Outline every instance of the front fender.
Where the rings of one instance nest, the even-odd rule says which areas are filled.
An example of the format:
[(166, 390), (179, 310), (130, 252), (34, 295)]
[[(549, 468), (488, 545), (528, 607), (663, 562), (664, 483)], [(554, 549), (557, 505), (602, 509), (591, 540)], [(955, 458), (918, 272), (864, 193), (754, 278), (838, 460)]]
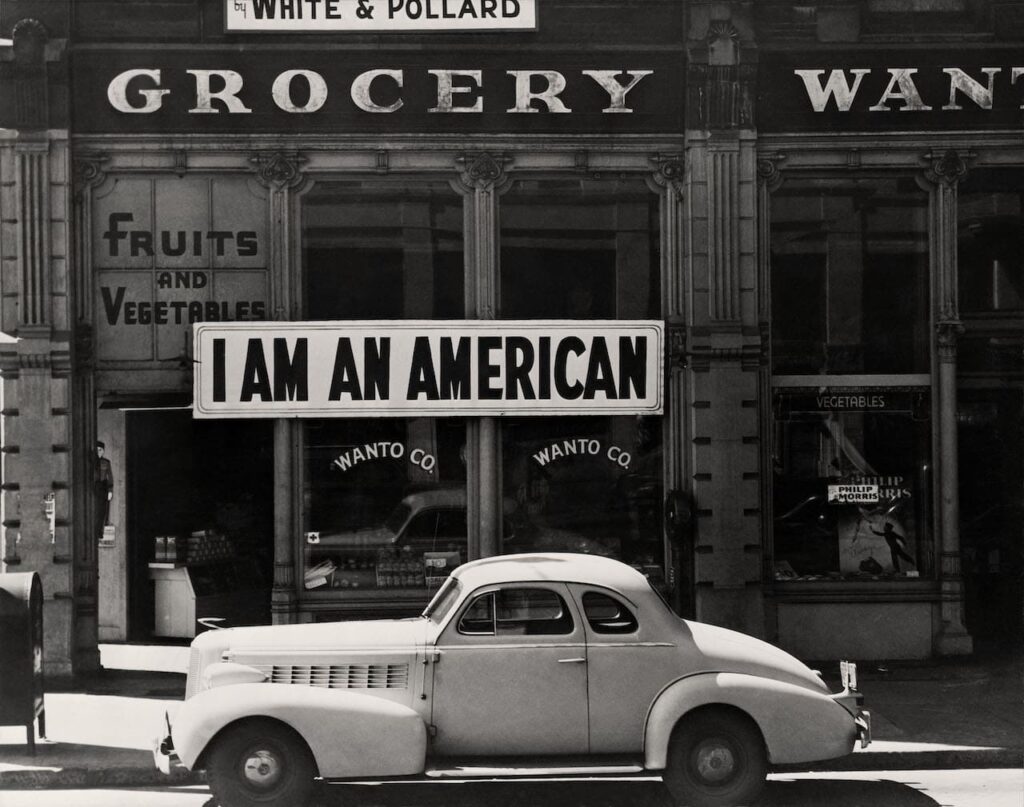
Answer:
[(740, 709), (755, 721), (764, 737), (769, 761), (775, 764), (808, 762), (845, 756), (852, 751), (856, 737), (856, 725), (851, 714), (828, 695), (791, 684), (757, 676), (734, 673), (701, 673), (677, 680), (662, 691), (654, 702), (648, 714), (645, 730), (645, 767), (654, 771), (666, 768), (670, 736), (677, 722), (693, 709), (706, 705), (723, 704)]
[(199, 693), (181, 704), (174, 716), (172, 735), (175, 750), (185, 767), (191, 769), (217, 733), (232, 722), (251, 717), (270, 717), (285, 723), (303, 737), (313, 754), (321, 776), (331, 778), (414, 775), (424, 771), (427, 740), (426, 728), (420, 715), (405, 705), (356, 692), (301, 685), (242, 683), (219, 687)]

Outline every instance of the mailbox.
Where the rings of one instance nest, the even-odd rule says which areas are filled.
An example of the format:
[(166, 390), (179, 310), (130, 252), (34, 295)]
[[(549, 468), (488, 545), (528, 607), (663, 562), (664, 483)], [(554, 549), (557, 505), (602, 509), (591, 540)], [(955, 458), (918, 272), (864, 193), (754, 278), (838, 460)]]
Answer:
[(30, 752), (35, 754), (35, 721), (38, 716), (40, 737), (45, 736), (45, 723), (43, 675), (43, 599), (41, 582), (37, 573), (0, 574), (0, 692), (0, 725), (25, 725)]

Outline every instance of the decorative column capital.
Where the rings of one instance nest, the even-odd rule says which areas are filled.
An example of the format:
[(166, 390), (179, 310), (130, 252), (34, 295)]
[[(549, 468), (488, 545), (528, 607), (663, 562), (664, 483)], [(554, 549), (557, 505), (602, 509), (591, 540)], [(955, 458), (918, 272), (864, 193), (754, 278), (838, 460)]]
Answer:
[(939, 153), (933, 150), (922, 156), (922, 160), (926, 165), (924, 172), (925, 180), (934, 185), (944, 185), (948, 187), (953, 187), (969, 172), (968, 162), (975, 156), (973, 152), (959, 152), (954, 149), (948, 149), (944, 152)]
[(470, 152), (458, 155), (455, 161), (459, 168), (460, 174), (459, 181), (466, 190), (484, 190), (501, 189), (511, 181), (505, 168), (513, 162), (512, 156), (504, 153), (494, 154), (487, 152)]
[(685, 164), (681, 155), (677, 154), (663, 154), (659, 153), (648, 158), (655, 167), (653, 178), (656, 187), (669, 188), (681, 195), (683, 182), (685, 177)]
[(104, 166), (111, 159), (107, 154), (84, 152), (76, 155), (73, 160), (73, 185), (75, 198), (80, 200), (88, 189), (102, 184), (106, 177)]
[(770, 191), (774, 191), (782, 184), (783, 176), (781, 169), (781, 163), (788, 159), (786, 154), (772, 152), (758, 155), (756, 168), (758, 181)]
[(305, 181), (305, 176), (302, 172), (302, 164), (308, 160), (298, 152), (260, 152), (249, 158), (260, 182), (266, 187), (279, 190), (298, 188)]

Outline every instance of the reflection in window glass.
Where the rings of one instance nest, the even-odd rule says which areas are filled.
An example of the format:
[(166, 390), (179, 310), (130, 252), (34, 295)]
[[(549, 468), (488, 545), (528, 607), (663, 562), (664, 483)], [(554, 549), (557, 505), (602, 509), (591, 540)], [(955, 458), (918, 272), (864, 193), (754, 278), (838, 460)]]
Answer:
[(658, 252), (658, 199), (641, 180), (585, 180), (518, 181), (501, 201), (501, 309), (503, 318), (639, 319), (660, 317), (660, 272)]
[(1024, 309), (1024, 169), (980, 169), (970, 173), (960, 186), (958, 192), (958, 269), (960, 308), (963, 313), (1018, 312)]
[(774, 461), (774, 574), (776, 580), (854, 579), (910, 579), (931, 575), (933, 552), (930, 525), (930, 445), (929, 394), (926, 390), (838, 390), (776, 393)]
[(573, 633), (573, 620), (564, 601), (557, 593), (543, 589), (529, 588), (527, 589), (505, 589), (497, 592), (497, 600), (495, 626), (497, 635), (561, 635)]
[(910, 178), (834, 179), (788, 181), (771, 197), (772, 371), (777, 374), (927, 373), (929, 366), (928, 197)]
[(466, 559), (467, 535), (466, 471), (463, 459), (464, 423), (452, 419), (380, 419), (315, 420), (306, 424), (304, 512), (306, 539), (305, 589), (407, 588), (428, 592), (437, 588), (453, 568)]
[(461, 199), (446, 183), (389, 183), (377, 181), (319, 182), (303, 199), (302, 222), (306, 319), (462, 318), (464, 314), (463, 217)]
[[(657, 417), (532, 417), (502, 420), (503, 485), (505, 497), (504, 551), (580, 551), (620, 558), (640, 568), (659, 583), (663, 579), (661, 419)], [(501, 317), (513, 319), (661, 319), (658, 198), (641, 179), (605, 180), (600, 179), (518, 180), (501, 201)]]
[(503, 421), (503, 473), (506, 515), (504, 546), (506, 552), (558, 551), (578, 552), (614, 557), (636, 566), (657, 581), (663, 579), (661, 418), (655, 417), (563, 417), (507, 419)]

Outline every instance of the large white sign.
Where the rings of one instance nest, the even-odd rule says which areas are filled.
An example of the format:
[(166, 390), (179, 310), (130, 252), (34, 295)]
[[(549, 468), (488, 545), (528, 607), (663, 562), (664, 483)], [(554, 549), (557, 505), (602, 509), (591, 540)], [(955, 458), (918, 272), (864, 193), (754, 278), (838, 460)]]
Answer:
[(335, 31), (362, 32), (414, 32), (536, 30), (536, 0), (225, 0), (225, 27), (228, 32), (331, 32)]
[(307, 417), (382, 417), (607, 414), (660, 414), (663, 406), (663, 324), (658, 321), (526, 320), (510, 321), (402, 321), (196, 323), (194, 327), (194, 416), (198, 418)]

